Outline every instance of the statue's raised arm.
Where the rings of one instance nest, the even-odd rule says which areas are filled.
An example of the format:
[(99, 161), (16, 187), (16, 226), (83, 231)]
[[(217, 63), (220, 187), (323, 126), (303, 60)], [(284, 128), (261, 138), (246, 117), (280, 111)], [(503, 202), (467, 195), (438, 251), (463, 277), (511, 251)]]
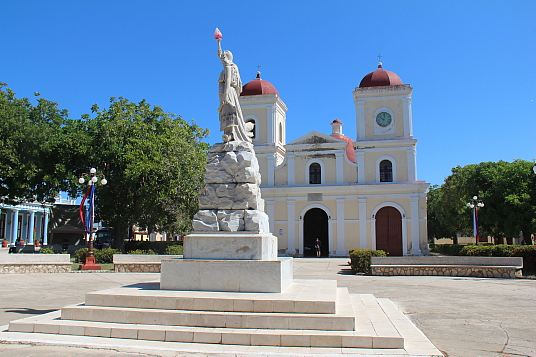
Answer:
[(219, 77), (219, 98), (220, 104), (218, 109), (219, 113), (220, 127), (220, 131), (224, 132), (222, 138), (224, 142), (233, 141), (242, 141), (251, 142), (252, 131), (247, 129), (243, 117), (239, 101), (239, 97), (242, 90), (242, 83), (237, 65), (233, 63), (233, 54), (229, 51), (222, 51), (221, 46), (221, 33), (217, 28), (214, 36), (218, 43), (218, 56), (223, 66), (223, 69)]

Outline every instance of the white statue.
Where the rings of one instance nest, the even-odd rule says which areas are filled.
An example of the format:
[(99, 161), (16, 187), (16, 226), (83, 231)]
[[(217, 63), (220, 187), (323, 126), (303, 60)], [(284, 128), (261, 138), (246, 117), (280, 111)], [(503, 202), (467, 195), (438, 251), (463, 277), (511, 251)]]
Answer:
[(220, 105), (218, 109), (219, 113), (220, 127), (220, 131), (224, 132), (222, 138), (224, 142), (233, 141), (242, 141), (251, 142), (253, 124), (244, 122), (239, 100), (240, 93), (242, 92), (242, 83), (237, 65), (233, 63), (233, 54), (229, 51), (222, 51), (220, 43), (221, 39), (221, 33), (216, 28), (215, 38), (218, 43), (218, 56), (223, 64), (223, 69), (219, 77), (219, 97)]

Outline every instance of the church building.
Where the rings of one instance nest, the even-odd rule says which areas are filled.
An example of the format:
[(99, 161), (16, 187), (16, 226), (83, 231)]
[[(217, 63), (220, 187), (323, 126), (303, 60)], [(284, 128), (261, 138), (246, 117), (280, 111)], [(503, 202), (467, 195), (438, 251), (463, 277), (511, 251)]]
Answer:
[(343, 123), (337, 119), (331, 121), (331, 134), (314, 131), (287, 143), (286, 116), (287, 108), (275, 87), (257, 74), (257, 78), (243, 86), (240, 101), (245, 121), (254, 124), (253, 141), (262, 177), (261, 192), (270, 221), (270, 230), (278, 239), (280, 253), (292, 256), (316, 256), (314, 240), (320, 238), (322, 257), (347, 256), (350, 248), (382, 249), (391, 256), (428, 255), (427, 231), (426, 194), (429, 184), (417, 179), (416, 160), (416, 141), (413, 137), (412, 122), (412, 87), (402, 82), (397, 74), (383, 69), (380, 62), (377, 70), (364, 76), (353, 95), (356, 112), (356, 133), (355, 140), (343, 134)]

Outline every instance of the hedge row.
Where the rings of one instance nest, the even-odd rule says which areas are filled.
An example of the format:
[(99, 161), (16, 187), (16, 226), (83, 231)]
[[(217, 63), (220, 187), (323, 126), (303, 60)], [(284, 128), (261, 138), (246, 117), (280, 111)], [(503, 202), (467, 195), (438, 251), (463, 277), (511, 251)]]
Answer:
[(536, 245), (467, 245), (447, 244), (438, 244), (433, 246), (432, 251), (440, 254), (462, 256), (483, 256), (506, 257), (523, 257), (523, 271), (524, 275), (536, 273)]
[[(104, 248), (102, 249), (94, 249), (95, 260), (97, 264), (102, 264), (113, 263), (113, 254), (122, 254), (119, 250), (108, 248)], [(178, 244), (168, 244), (166, 245), (159, 245), (165, 248), (164, 252), (159, 254), (174, 255), (183, 255), (183, 246)], [(76, 263), (84, 263), (88, 252), (88, 248), (83, 248), (74, 252), (73, 256)], [(145, 250), (139, 249), (135, 249), (137, 250), (128, 251), (128, 254), (158, 254), (151, 249)], [(148, 242), (151, 243), (169, 243), (167, 242)]]
[[(156, 254), (171, 254), (166, 252), (167, 248), (173, 246), (181, 246), (182, 248), (183, 241), (125, 241), (125, 251), (128, 253), (132, 251), (152, 251)], [(180, 249), (178, 248), (172, 248), (175, 249)]]
[(351, 267), (354, 273), (360, 273), (371, 274), (371, 257), (386, 257), (387, 253), (382, 250), (360, 249), (349, 249)]

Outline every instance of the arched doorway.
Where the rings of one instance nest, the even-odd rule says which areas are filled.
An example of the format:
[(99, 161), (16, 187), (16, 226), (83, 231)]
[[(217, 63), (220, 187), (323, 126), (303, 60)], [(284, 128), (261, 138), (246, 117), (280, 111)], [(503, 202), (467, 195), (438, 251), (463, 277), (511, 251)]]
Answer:
[(316, 256), (315, 244), (316, 238), (319, 238), (321, 242), (321, 253), (322, 257), (327, 257), (329, 253), (328, 224), (328, 216), (325, 211), (319, 208), (312, 208), (305, 213), (304, 218), (304, 235), (303, 239), (304, 249), (304, 257), (311, 256)]
[(377, 212), (375, 221), (376, 239), (376, 249), (386, 251), (391, 256), (403, 256), (402, 223), (402, 218), (400, 213), (395, 207), (387, 206), (382, 208)]

